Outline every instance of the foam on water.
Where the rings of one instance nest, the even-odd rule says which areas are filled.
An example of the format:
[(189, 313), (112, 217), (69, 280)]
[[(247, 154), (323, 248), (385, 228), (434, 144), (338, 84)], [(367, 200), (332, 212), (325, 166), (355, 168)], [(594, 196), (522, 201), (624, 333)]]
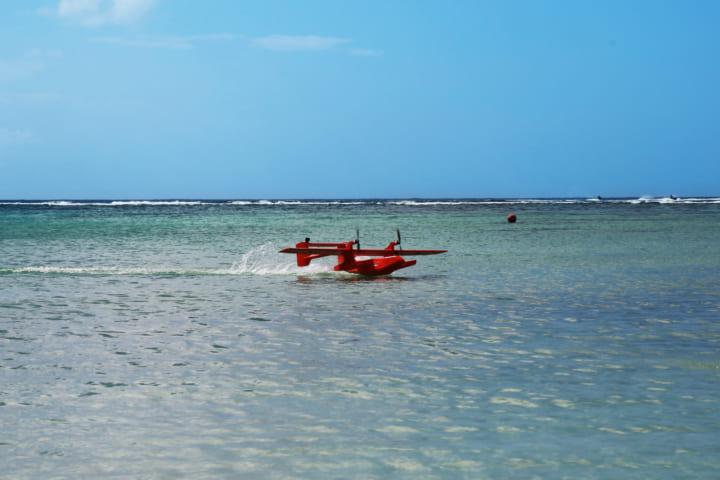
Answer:
[(151, 205), (155, 206), (160, 205), (181, 206), (182, 205), (211, 205), (213, 202), (193, 201), (172, 200), (164, 201), (136, 200), (130, 201), (113, 201), (108, 204), (102, 203), (94, 203), (93, 205), (125, 206), (130, 206)]
[(75, 275), (92, 275), (105, 276), (109, 275), (128, 276), (146, 275), (153, 276), (189, 276), (212, 275), (240, 275), (244, 274), (265, 275), (282, 275), (305, 274), (334, 273), (331, 267), (326, 265), (312, 265), (301, 270), (300, 268), (293, 264), (278, 264), (268, 261), (266, 266), (258, 262), (249, 262), (241, 261), (235, 263), (228, 269), (210, 269), (204, 270), (157, 268), (131, 268), (99, 266), (75, 267), (49, 266), (32, 266), (12, 268), (0, 268), (0, 274), (42, 274)]
[(328, 205), (362, 205), (368, 202), (358, 201), (343, 201), (339, 200), (327, 201), (303, 200), (261, 200), (257, 201), (235, 201), (229, 202), (230, 204), (241, 205), (254, 205), (271, 206), (275, 205), (280, 206), (305, 206)]
[(306, 267), (301, 268), (297, 266), (294, 255), (282, 255), (277, 252), (281, 249), (273, 243), (267, 243), (254, 248), (243, 254), (229, 268), (211, 269), (182, 269), (170, 267), (129, 267), (107, 266), (64, 266), (48, 265), (7, 268), (0, 268), (0, 274), (55, 274), (78, 275), (156, 275), (160, 276), (229, 275), (236, 275), (251, 274), (256, 275), (335, 274), (331, 265), (321, 259)]
[(164, 275), (168, 276), (177, 275), (205, 275), (222, 274), (226, 271), (218, 270), (194, 270), (188, 269), (184, 270), (168, 268), (125, 267), (107, 266), (81, 266), (77, 267), (63, 266), (25, 266), (27, 267), (4, 268), (0, 268), (0, 274), (56, 274), (79, 275)]
[(608, 200), (609, 202), (614, 203), (619, 202), (633, 204), (661, 204), (665, 205), (678, 204), (720, 204), (720, 197), (693, 197), (681, 198), (672, 196), (668, 197), (660, 197), (642, 196), (636, 199), (622, 200)]
[(184, 206), (211, 205), (215, 204), (214, 202), (198, 201), (172, 200), (132, 200), (104, 201), (100, 202), (96, 201), (78, 201), (52, 200), (50, 201), (12, 201), (0, 202), (0, 205), (35, 206), (83, 207), (84, 206), (104, 206), (108, 207), (127, 206)]
[(584, 200), (570, 199), (502, 199), (498, 200), (410, 200), (400, 200), (387, 202), (387, 204), (405, 206), (447, 206), (470, 205), (494, 205), (517, 204), (569, 204), (588, 203)]
[(607, 203), (612, 204), (631, 204), (635, 205), (646, 204), (679, 205), (692, 204), (720, 204), (720, 197), (692, 197), (682, 198), (670, 196), (664, 197), (641, 196), (637, 198), (562, 198), (548, 199), (539, 198), (473, 199), (424, 199), (364, 200), (217, 200), (213, 201), (205, 200), (127, 200), (105, 201), (57, 200), (37, 201), (0, 201), (0, 205), (17, 206), (81, 207), (122, 207), (145, 206), (204, 206), (208, 205), (223, 206), (273, 207), (296, 206), (333, 206), (382, 205), (416, 207), (434, 206), (493, 205), (562, 205)]

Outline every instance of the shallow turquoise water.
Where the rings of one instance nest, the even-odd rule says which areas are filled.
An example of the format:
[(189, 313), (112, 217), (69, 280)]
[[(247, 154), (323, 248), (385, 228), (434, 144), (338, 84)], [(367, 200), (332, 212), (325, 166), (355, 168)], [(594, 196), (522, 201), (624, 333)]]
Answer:
[[(0, 205), (0, 472), (12, 478), (66, 477), (197, 478), (716, 478), (720, 463), (720, 203), (549, 202), (507, 203), (359, 202), (355, 203), (251, 204)], [(356, 225), (361, 227), (363, 246), (385, 246), (400, 226), (405, 248), (448, 248), (448, 255), (418, 258), (418, 265), (389, 277), (369, 280), (332, 272), (330, 259), (303, 271), (294, 267), (294, 258), (275, 252), (308, 236), (319, 242), (352, 239)], [(503, 221), (510, 209), (519, 214), (517, 225)]]

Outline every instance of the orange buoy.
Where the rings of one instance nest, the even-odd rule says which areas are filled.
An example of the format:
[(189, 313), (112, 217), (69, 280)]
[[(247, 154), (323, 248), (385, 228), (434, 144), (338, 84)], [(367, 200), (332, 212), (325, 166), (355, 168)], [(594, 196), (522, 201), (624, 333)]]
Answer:
[(517, 218), (515, 213), (510, 213), (507, 217), (508, 224), (509, 223), (514, 223), (516, 222)]

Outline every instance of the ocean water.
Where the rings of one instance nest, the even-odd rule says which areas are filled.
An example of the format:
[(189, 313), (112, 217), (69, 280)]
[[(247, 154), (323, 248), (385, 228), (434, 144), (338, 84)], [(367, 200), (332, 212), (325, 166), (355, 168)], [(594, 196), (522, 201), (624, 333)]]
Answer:
[[(720, 470), (720, 198), (642, 199), (275, 201), (0, 201), (0, 478), (298, 478), (639, 479), (718, 478)], [(358, 226), (363, 247), (385, 246), (401, 228), (404, 248), (448, 248), (448, 254), (418, 258), (418, 265), (387, 277), (368, 279), (332, 272), (332, 258), (298, 270), (293, 257), (276, 252), (308, 236), (317, 241), (351, 240)], [(504, 221), (510, 210), (519, 216), (516, 225)]]

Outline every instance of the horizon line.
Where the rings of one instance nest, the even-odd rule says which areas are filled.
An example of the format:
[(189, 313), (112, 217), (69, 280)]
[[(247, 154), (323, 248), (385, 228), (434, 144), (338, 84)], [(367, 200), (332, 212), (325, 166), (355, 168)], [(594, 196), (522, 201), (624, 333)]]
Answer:
[(606, 196), (598, 195), (566, 196), (461, 196), (455, 197), (441, 196), (437, 197), (425, 196), (377, 197), (333, 197), (329, 196), (307, 197), (178, 197), (35, 197), (0, 198), (0, 202), (7, 201), (19, 202), (26, 201), (147, 201), (289, 201), (337, 200), (360, 201), (367, 201), (371, 200), (378, 201), (387, 200), (394, 201), (401, 200), (466, 201), (479, 200), (575, 200), (582, 199), (601, 200), (640, 199), (644, 198), (651, 199), (674, 198), (678, 199), (697, 198), (720, 198), (720, 194), (708, 195), (658, 195), (642, 194), (640, 195)]

